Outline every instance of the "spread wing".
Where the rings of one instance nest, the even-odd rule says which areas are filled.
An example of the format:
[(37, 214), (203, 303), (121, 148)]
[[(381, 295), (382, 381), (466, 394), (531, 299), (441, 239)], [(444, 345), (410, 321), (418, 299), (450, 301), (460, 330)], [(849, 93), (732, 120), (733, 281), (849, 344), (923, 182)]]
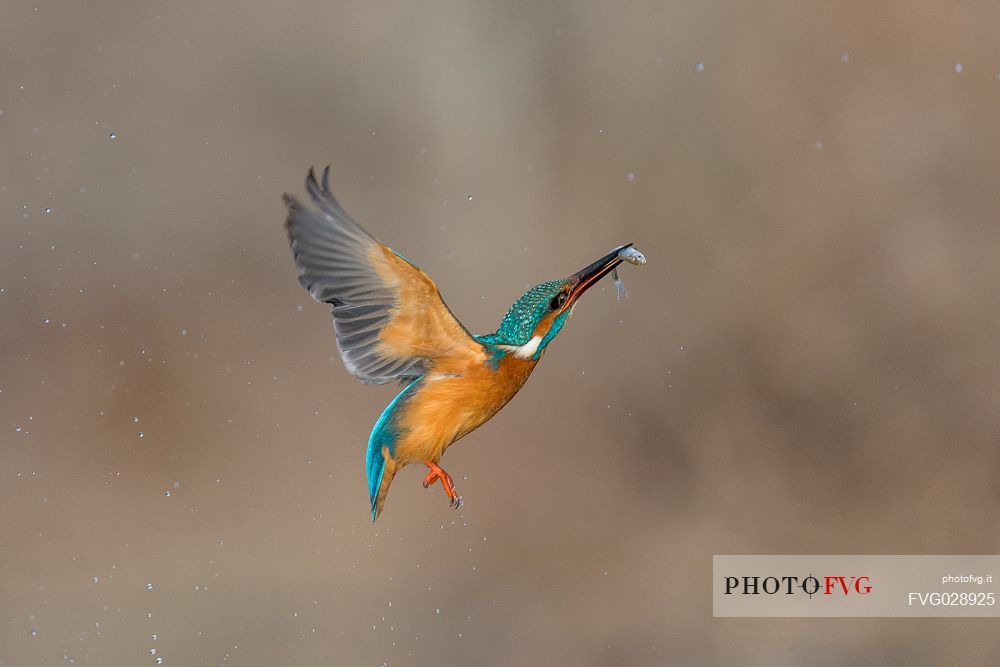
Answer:
[(305, 186), (317, 211), (285, 194), (284, 200), (288, 209), (287, 228), (300, 282), (316, 300), (331, 303), (338, 347), (347, 370), (365, 382), (378, 384), (418, 377), (432, 370), (447, 372), (487, 358), (485, 350), (457, 320), (443, 301), (435, 284), (429, 276), (376, 239), (348, 216), (329, 190), (329, 166), (324, 170), (321, 187), (311, 168)]

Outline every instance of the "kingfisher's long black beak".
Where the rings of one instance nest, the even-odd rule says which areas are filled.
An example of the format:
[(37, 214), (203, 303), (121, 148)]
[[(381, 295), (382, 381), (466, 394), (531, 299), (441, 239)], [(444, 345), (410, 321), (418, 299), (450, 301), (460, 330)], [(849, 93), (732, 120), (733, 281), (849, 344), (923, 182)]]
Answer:
[(568, 278), (572, 286), (569, 301), (574, 301), (588, 289), (606, 275), (616, 268), (623, 261), (619, 256), (622, 250), (631, 247), (634, 243), (629, 243), (616, 248), (600, 259)]

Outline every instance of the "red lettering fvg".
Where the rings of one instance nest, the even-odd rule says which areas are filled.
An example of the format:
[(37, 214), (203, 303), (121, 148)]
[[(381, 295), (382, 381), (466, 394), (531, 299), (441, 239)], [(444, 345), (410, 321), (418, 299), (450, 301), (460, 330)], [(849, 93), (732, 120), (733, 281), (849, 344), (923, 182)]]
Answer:
[(848, 577), (842, 576), (826, 576), (824, 579), (825, 583), (824, 594), (829, 595), (840, 592), (846, 596), (854, 592), (855, 594), (866, 595), (870, 593), (872, 589), (868, 576), (857, 577), (853, 576)]

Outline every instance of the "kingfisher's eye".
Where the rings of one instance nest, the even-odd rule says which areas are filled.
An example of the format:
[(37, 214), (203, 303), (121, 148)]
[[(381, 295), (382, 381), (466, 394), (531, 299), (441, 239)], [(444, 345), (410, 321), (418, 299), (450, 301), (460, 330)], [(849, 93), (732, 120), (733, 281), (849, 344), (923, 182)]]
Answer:
[(568, 297), (567, 293), (563, 292), (559, 292), (551, 301), (550, 306), (552, 310), (557, 310), (561, 308), (565, 302)]

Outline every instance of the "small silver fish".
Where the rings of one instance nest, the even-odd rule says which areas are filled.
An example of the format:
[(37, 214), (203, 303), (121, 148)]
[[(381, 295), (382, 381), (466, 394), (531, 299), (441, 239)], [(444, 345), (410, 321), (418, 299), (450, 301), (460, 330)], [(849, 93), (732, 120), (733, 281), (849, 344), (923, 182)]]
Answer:
[[(624, 261), (634, 265), (642, 265), (646, 263), (646, 258), (641, 252), (632, 247), (628, 247), (619, 252), (618, 257)], [(623, 295), (627, 300), (628, 296), (628, 292), (620, 278), (616, 267), (612, 272), (612, 277), (616, 290), (616, 297), (619, 302)]]
[(643, 265), (647, 262), (645, 256), (639, 251), (633, 247), (628, 247), (619, 252), (618, 257), (624, 261), (634, 265)]

